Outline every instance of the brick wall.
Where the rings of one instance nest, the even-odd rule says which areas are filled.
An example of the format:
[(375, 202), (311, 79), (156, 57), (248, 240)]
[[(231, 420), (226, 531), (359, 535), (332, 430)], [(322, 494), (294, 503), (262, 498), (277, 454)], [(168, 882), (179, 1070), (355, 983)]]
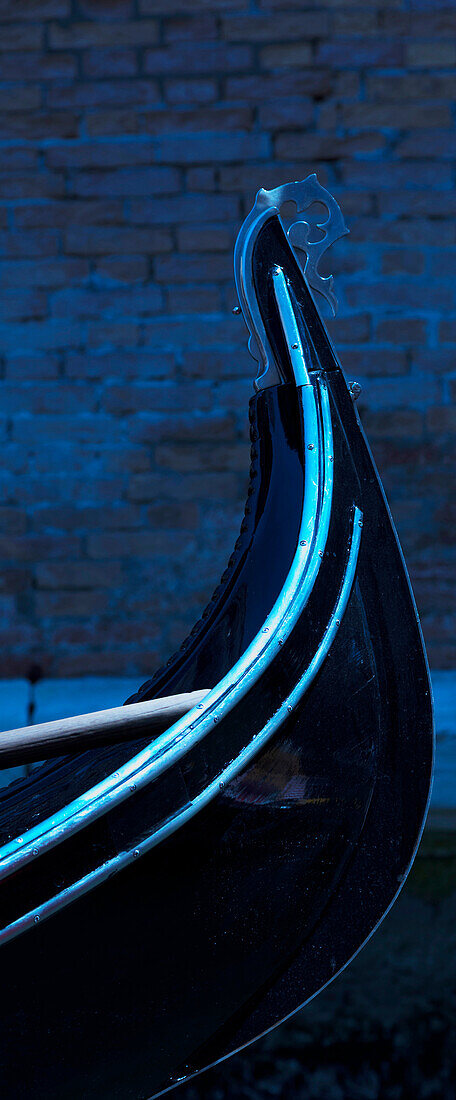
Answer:
[(433, 666), (455, 666), (455, 586), (451, 584), (455, 519), (454, 480), (456, 367), (456, 199), (454, 185), (455, 8), (426, 0), (324, 0), (311, 6), (291, 0), (0, 0), (0, 303), (2, 486), (0, 553), (1, 606), (3, 611), (1, 676), (24, 675), (33, 657), (52, 675), (69, 676), (89, 672), (144, 676), (177, 645), (205, 602), (225, 565), (241, 519), (248, 466), (247, 405), (255, 366), (246, 352), (243, 321), (233, 316), (232, 250), (236, 231), (259, 186), (270, 187), (316, 170), (341, 203), (352, 234), (331, 250), (341, 311), (332, 331), (347, 374), (363, 382), (362, 411), (409, 562)]

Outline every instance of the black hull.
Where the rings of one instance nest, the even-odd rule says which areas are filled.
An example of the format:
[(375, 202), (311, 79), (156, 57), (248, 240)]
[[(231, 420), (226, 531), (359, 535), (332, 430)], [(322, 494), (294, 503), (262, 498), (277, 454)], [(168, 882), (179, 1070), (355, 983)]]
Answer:
[[(256, 264), (261, 299), (267, 255), (286, 266), (302, 312), (314, 356), (312, 384), (321, 424), (326, 393), (332, 424), (334, 481), (330, 524), (312, 592), (269, 665), (253, 677), (241, 698), (216, 716), (212, 730), (152, 782), (131, 789), (128, 797), (0, 882), (1, 925), (17, 929), (2, 945), (1, 1078), (4, 1095), (13, 1098), (150, 1098), (248, 1043), (306, 1002), (340, 971), (377, 926), (399, 891), (416, 849), (428, 803), (433, 744), (429, 678), (415, 606), (391, 518), (351, 398), (315, 308), (276, 225), (270, 224), (260, 240)], [(253, 473), (244, 528), (228, 570), (205, 615), (179, 653), (134, 698), (145, 698), (217, 684), (234, 666), (261, 627), (286, 580), (298, 544), (308, 457), (296, 387), (291, 381), (262, 391), (252, 401)], [(46, 920), (19, 927), (20, 916), (136, 845), (137, 857), (117, 863), (104, 878), (90, 880), (84, 893), (69, 895)], [(192, 809), (205, 791), (284, 706), (275, 731), (196, 813)], [(130, 754), (124, 748), (79, 757), (76, 792), (109, 766), (120, 767)], [(32, 780), (36, 800), (59, 798), (59, 783), (70, 770), (65, 760)], [(4, 794), (3, 822), (16, 806), (17, 828), (27, 828), (27, 790)], [(294, 687), (321, 648), (323, 659), (302, 695), (295, 700)], [(164, 836), (155, 847), (140, 847), (160, 829)], [(280, 357), (286, 358), (279, 327), (273, 335)], [(181, 824), (166, 836), (166, 826), (182, 813)], [(274, 313), (266, 294), (264, 316)]]

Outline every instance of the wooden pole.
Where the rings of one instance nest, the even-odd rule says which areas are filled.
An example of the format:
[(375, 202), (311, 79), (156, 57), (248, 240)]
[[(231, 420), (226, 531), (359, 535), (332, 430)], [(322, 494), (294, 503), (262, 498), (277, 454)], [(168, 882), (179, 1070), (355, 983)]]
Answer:
[(103, 745), (108, 745), (149, 736), (153, 737), (164, 731), (193, 707), (200, 703), (208, 693), (209, 689), (204, 689), (77, 716), (28, 726), (0, 733), (0, 768), (15, 766), (56, 756), (75, 753)]

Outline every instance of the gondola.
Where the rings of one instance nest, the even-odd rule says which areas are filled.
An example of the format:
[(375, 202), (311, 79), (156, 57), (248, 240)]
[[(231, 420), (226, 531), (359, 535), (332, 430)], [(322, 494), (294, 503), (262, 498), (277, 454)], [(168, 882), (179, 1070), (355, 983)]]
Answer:
[[(353, 400), (317, 305), (325, 298), (334, 305), (333, 282), (318, 273), (322, 252), (346, 229), (337, 203), (314, 177), (259, 194), (235, 244), (235, 274), (238, 297), (259, 367), (250, 404), (251, 450), (250, 481), (241, 532), (219, 587), (181, 648), (126, 704), (210, 687), (210, 693), (162, 734), (59, 756), (0, 791), (0, 952), (2, 980), (0, 1077), (3, 1096), (49, 1100), (153, 1098), (246, 1045), (306, 1003), (345, 967), (389, 910), (408, 872), (420, 837), (428, 803), (433, 752), (432, 694), (419, 622), (397, 536)], [(316, 234), (305, 216), (316, 201), (328, 211)]]

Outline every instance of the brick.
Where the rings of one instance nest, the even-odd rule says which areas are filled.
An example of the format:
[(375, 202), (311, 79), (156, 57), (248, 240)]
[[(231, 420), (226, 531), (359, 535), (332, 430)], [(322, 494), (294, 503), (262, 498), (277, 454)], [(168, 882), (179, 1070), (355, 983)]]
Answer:
[(106, 223), (112, 223), (117, 224), (122, 221), (123, 211), (123, 205), (120, 200), (100, 201), (95, 200), (79, 201), (70, 198), (39, 203), (24, 204), (16, 207), (14, 215), (15, 226), (22, 228), (32, 228), (40, 226), (61, 227), (65, 228), (69, 225), (98, 225)]
[(345, 161), (341, 163), (341, 176), (343, 182), (350, 182), (350, 186), (367, 187), (372, 187), (376, 190), (388, 189), (393, 190), (399, 187), (412, 190), (427, 186), (441, 189), (451, 188), (451, 173), (450, 166), (445, 164), (436, 165), (432, 162), (423, 160), (414, 164), (412, 172), (407, 164), (391, 162), (380, 164), (376, 163)]
[[(70, 439), (72, 452), (70, 459), (73, 466), (80, 448), (76, 448), (76, 444), (89, 445), (104, 443), (111, 438), (112, 428), (112, 419), (99, 413), (93, 414), (83, 412), (85, 414), (75, 417), (70, 414), (40, 415), (41, 416), (18, 419), (13, 423), (12, 434), (14, 442), (32, 444), (39, 444), (39, 453), (43, 452), (43, 446), (51, 439), (57, 442), (63, 442), (67, 446)], [(49, 466), (51, 470), (55, 467), (55, 444), (53, 443), (48, 456)], [(65, 489), (65, 503), (70, 499), (70, 490), (68, 485)], [(27, 465), (27, 451), (23, 460), (24, 469)], [(35, 460), (39, 457), (37, 450)]]
[(104, 20), (127, 20), (133, 13), (133, 5), (132, 0), (79, 0), (78, 6), (80, 11), (83, 16), (89, 19)]
[(169, 289), (167, 296), (167, 306), (169, 314), (200, 314), (204, 311), (216, 312), (221, 309), (222, 304), (220, 288), (212, 284), (194, 285), (174, 287)]
[[(170, 10), (168, 0), (139, 0), (139, 8), (140, 14), (146, 15), (153, 14), (161, 14), (168, 15)], [(247, 0), (211, 0), (210, 10), (243, 10), (247, 5)], [(178, 12), (188, 12), (193, 15), (195, 10), (195, 6), (192, 0), (173, 0), (173, 13)]]
[(259, 117), (260, 125), (269, 131), (295, 129), (308, 126), (314, 118), (314, 106), (310, 97), (301, 97), (293, 100), (286, 98), (262, 102), (259, 107)]
[(26, 356), (19, 354), (8, 357), (6, 363), (5, 376), (7, 380), (14, 381), (25, 379), (32, 381), (40, 379), (46, 379), (57, 378), (59, 373), (59, 356), (51, 354), (44, 355), (38, 353), (32, 353)]
[(426, 101), (451, 99), (456, 94), (456, 74), (452, 73), (439, 74), (426, 72), (422, 73), (404, 72), (403, 73), (371, 74), (366, 74), (366, 91), (369, 99), (393, 102), (400, 108), (403, 101), (412, 100), (418, 103), (424, 102), (426, 106)]
[(456, 320), (445, 320), (441, 322), (439, 329), (439, 339), (443, 342), (456, 343)]
[[(223, 190), (243, 193), (247, 196), (249, 204), (252, 206), (259, 183), (266, 189), (274, 188), (291, 179), (303, 179), (315, 170), (315, 164), (311, 162), (295, 160), (291, 162), (280, 164), (265, 164), (261, 166), (261, 179), (259, 179), (258, 165), (250, 166), (236, 165), (221, 166), (219, 174)], [(318, 174), (319, 182), (324, 186), (328, 184), (329, 180), (324, 166), (320, 165)]]
[[(88, 386), (59, 380), (56, 384), (41, 381), (40, 386), (35, 386), (33, 382), (28, 383), (22, 382), (21, 389), (20, 412), (26, 414), (38, 415), (42, 413), (84, 413), (94, 411), (96, 406), (96, 396), (93, 390)], [(14, 384), (2, 383), (1, 388), (2, 410), (14, 413), (17, 409), (18, 398)], [(24, 424), (24, 433), (28, 425)]]
[(199, 524), (199, 507), (192, 501), (174, 501), (172, 504), (164, 501), (150, 505), (147, 509), (147, 522), (152, 528), (176, 530), (194, 530), (198, 528)]
[(406, 41), (405, 62), (412, 68), (450, 68), (455, 66), (456, 62), (456, 43), (450, 38), (425, 41), (427, 40)]
[(118, 321), (101, 321), (90, 321), (87, 326), (87, 345), (89, 348), (121, 346), (125, 345), (134, 346), (139, 343), (139, 325), (132, 320)]
[(239, 499), (239, 491), (238, 478), (233, 472), (228, 473), (210, 473), (194, 475), (190, 474), (177, 478), (172, 474), (138, 474), (131, 478), (128, 492), (130, 497), (133, 501), (152, 502), (159, 497), (168, 500), (187, 500), (215, 501), (235, 499)]
[(399, 38), (390, 37), (368, 38), (345, 36), (340, 36), (318, 45), (315, 62), (319, 65), (333, 65), (340, 68), (358, 68), (368, 66), (392, 66), (399, 67), (403, 65), (405, 46)]
[[(385, 244), (402, 244), (409, 245), (418, 244), (423, 247), (429, 245), (433, 246), (436, 242), (436, 229), (448, 244), (456, 243), (456, 232), (454, 223), (442, 219), (438, 221), (417, 217), (400, 220), (389, 220), (367, 217), (358, 217), (355, 223), (351, 224), (350, 230), (352, 239), (356, 241), (379, 241)], [(408, 193), (407, 197), (411, 202), (415, 196)], [(341, 202), (345, 201), (345, 196), (338, 194)], [(397, 213), (402, 213), (400, 208)]]
[(25, 539), (21, 536), (6, 536), (0, 535), (0, 558), (4, 558), (10, 561), (27, 562), (34, 562), (41, 559), (64, 560), (70, 557), (77, 557), (81, 549), (81, 544), (78, 538), (67, 536), (57, 540), (51, 536), (31, 535)]
[(257, 74), (233, 76), (229, 75), (226, 81), (226, 94), (230, 100), (246, 102), (252, 102), (256, 105), (264, 99), (273, 100), (304, 95), (323, 97), (329, 94), (333, 85), (334, 78), (329, 70), (310, 68), (306, 70), (299, 69), (271, 74), (262, 74), (260, 79)]
[(162, 296), (160, 290), (155, 286), (103, 290), (98, 288), (74, 288), (59, 290), (52, 295), (51, 302), (51, 314), (56, 316), (93, 317), (112, 319), (118, 319), (126, 315), (138, 316), (143, 313), (158, 312), (162, 305)]
[(4, 171), (12, 172), (17, 170), (35, 168), (37, 167), (38, 155), (36, 150), (25, 145), (4, 147), (2, 151), (2, 163)]
[[(364, 348), (344, 346), (342, 358), (345, 373), (351, 373), (356, 380), (359, 374), (362, 377), (388, 377), (407, 374), (408, 366), (407, 357), (405, 351), (390, 347), (368, 347)], [(367, 394), (368, 398), (372, 391), (370, 385)]]
[[(53, 138), (69, 138), (76, 137), (78, 132), (78, 116), (67, 111), (53, 111), (49, 113), (44, 111), (36, 114), (15, 112), (0, 118), (0, 140), (21, 139), (33, 141), (47, 141)], [(40, 179), (35, 178), (30, 186), (30, 193), (45, 193), (45, 187)]]
[(190, 386), (183, 383), (179, 385), (166, 382), (151, 382), (127, 386), (115, 384), (106, 388), (102, 398), (102, 407), (109, 413), (119, 416), (150, 411), (174, 409), (178, 412), (195, 406), (199, 409), (209, 408), (212, 404), (212, 396), (211, 389), (208, 385)]
[(214, 16), (208, 13), (195, 14), (190, 17), (183, 15), (173, 16), (164, 20), (163, 26), (164, 32), (164, 41), (167, 43), (180, 42), (178, 41), (188, 42), (189, 40), (198, 41), (210, 39), (217, 37), (217, 22)]
[(233, 72), (245, 70), (249, 67), (252, 57), (250, 47), (245, 45), (228, 46), (220, 42), (189, 42), (174, 44), (172, 48), (158, 48), (145, 51), (145, 71), (153, 76), (175, 74), (188, 75), (193, 74), (197, 76), (207, 73), (213, 73), (217, 75), (222, 72)]
[(329, 30), (329, 18), (328, 11), (316, 9), (302, 12), (288, 12), (281, 16), (279, 25), (271, 16), (260, 13), (240, 15), (228, 15), (222, 18), (222, 34), (228, 41), (247, 42), (257, 43), (278, 40), (285, 42), (289, 40), (304, 39), (326, 36)]
[(92, 531), (98, 530), (131, 528), (140, 526), (142, 521), (139, 507), (129, 503), (120, 504), (115, 500), (112, 505), (103, 506), (100, 502), (90, 505), (81, 505), (78, 500), (70, 504), (61, 502), (57, 505), (43, 505), (31, 516), (31, 522), (35, 527), (47, 532), (67, 531), (85, 533), (88, 528)]
[(190, 191), (212, 192), (216, 190), (216, 174), (215, 169), (208, 166), (191, 167), (186, 170), (184, 179), (186, 189)]
[(3, 80), (15, 80), (19, 71), (22, 81), (34, 80), (45, 81), (61, 78), (71, 79), (75, 77), (77, 70), (77, 60), (74, 55), (61, 53), (53, 54), (35, 51), (13, 51), (12, 53), (2, 55), (1, 74)]
[(94, 265), (94, 272), (104, 285), (119, 283), (129, 284), (147, 281), (150, 267), (149, 257), (144, 255), (126, 255), (116, 256), (108, 255), (97, 259)]
[(119, 378), (128, 379), (170, 378), (175, 372), (175, 363), (174, 356), (170, 353), (145, 351), (136, 348), (134, 352), (123, 349), (119, 352), (91, 354), (76, 352), (71, 352), (67, 355), (65, 365), (65, 374), (71, 378), (94, 378), (118, 380)]
[(42, 292), (34, 288), (17, 288), (13, 290), (3, 289), (0, 298), (0, 319), (13, 320), (41, 317), (47, 312), (47, 300), (46, 295)]
[(111, 47), (115, 48), (133, 46), (143, 46), (155, 43), (158, 39), (158, 25), (156, 21), (144, 19), (140, 21), (123, 21), (71, 22), (65, 25), (54, 23), (49, 27), (49, 45), (51, 49), (75, 49), (83, 47)]
[(141, 225), (154, 224), (190, 223), (212, 221), (218, 224), (222, 221), (235, 221), (239, 216), (239, 204), (238, 199), (230, 195), (222, 194), (213, 195), (195, 194), (178, 194), (180, 195), (165, 198), (159, 197), (151, 199), (132, 199), (130, 205), (130, 216), (132, 223)]
[[(0, 173), (0, 198), (13, 200), (30, 199), (54, 196), (60, 197), (64, 194), (65, 182), (62, 174), (58, 173), (32, 172), (14, 176), (12, 172)], [(39, 237), (39, 231), (32, 230), (30, 234), (30, 242), (31, 246), (34, 239)], [(16, 247), (20, 252), (25, 247), (25, 243), (18, 242)], [(50, 241), (50, 229), (43, 233), (43, 242), (47, 234)]]
[(150, 445), (167, 440), (183, 442), (193, 441), (196, 446), (200, 440), (204, 443), (210, 440), (233, 440), (236, 434), (235, 418), (231, 413), (210, 410), (202, 413), (198, 411), (191, 417), (181, 412), (155, 412), (135, 418), (131, 423), (130, 436), (133, 442)]
[(36, 570), (36, 580), (38, 589), (44, 590), (65, 589), (74, 589), (81, 590), (97, 588), (113, 588), (118, 585), (121, 579), (120, 563), (108, 562), (98, 564), (87, 560), (70, 562), (37, 563)]
[[(190, 328), (186, 320), (173, 322), (173, 346), (181, 350), (189, 348), (193, 350), (200, 348), (224, 347), (233, 342), (233, 315), (210, 315), (210, 325), (203, 323), (196, 329)], [(155, 350), (162, 349), (169, 351), (170, 337), (170, 323), (169, 318), (158, 318), (150, 320), (144, 328), (145, 345)]]
[(369, 437), (376, 439), (421, 440), (423, 436), (424, 422), (422, 413), (414, 409), (405, 408), (383, 410), (378, 412), (370, 411), (363, 413), (363, 425)]
[[(254, 119), (252, 107), (242, 106), (219, 106), (203, 107), (170, 110), (150, 111), (145, 111), (143, 117), (144, 125), (148, 133), (159, 134), (165, 136), (176, 134), (180, 136), (191, 133), (196, 149), (195, 162), (198, 158), (197, 152), (198, 144), (197, 139), (205, 136), (200, 131), (242, 131), (252, 128)], [(228, 142), (233, 135), (227, 133)]]
[(378, 127), (397, 130), (445, 126), (451, 124), (451, 116), (448, 104), (442, 103), (427, 103), (419, 98), (404, 102), (388, 101), (380, 103), (364, 102), (341, 105), (339, 118), (341, 122), (347, 127)]
[(426, 303), (426, 309), (451, 310), (455, 308), (456, 298), (455, 288), (446, 284), (442, 286), (435, 285), (429, 286), (426, 282), (418, 285), (409, 280), (404, 281), (392, 280), (380, 283), (366, 284), (351, 284), (346, 286), (347, 301), (352, 308), (375, 306), (377, 309), (385, 306), (400, 309), (418, 309), (421, 303)]
[(109, 604), (109, 597), (107, 593), (96, 591), (84, 591), (70, 592), (63, 590), (56, 592), (40, 591), (36, 592), (36, 611), (37, 615), (44, 618), (65, 617), (79, 618), (105, 612)]
[(169, 78), (164, 81), (165, 99), (172, 104), (183, 104), (192, 103), (203, 104), (212, 102), (217, 98), (218, 92), (217, 82), (213, 79), (196, 77), (194, 78), (173, 79)]
[(0, 111), (5, 112), (30, 110), (39, 108), (41, 104), (41, 90), (39, 85), (31, 84), (25, 84), (22, 86), (6, 87), (0, 87)]
[(232, 279), (232, 256), (228, 253), (191, 253), (157, 257), (155, 267), (157, 282), (171, 283), (206, 282), (212, 280)]
[(8, 506), (0, 506), (0, 531), (5, 535), (14, 535), (12, 536), (24, 535), (27, 527), (27, 517), (25, 512), (16, 507)]
[(426, 412), (426, 427), (431, 432), (438, 432), (440, 437), (444, 432), (454, 434), (456, 431), (456, 407), (447, 405), (441, 405), (428, 408)]
[(365, 342), (371, 338), (371, 316), (367, 313), (341, 316), (326, 322), (328, 328), (333, 338), (336, 343), (344, 343)]
[[(445, 191), (444, 195), (441, 194), (439, 203), (436, 203), (436, 197), (432, 188), (429, 186), (424, 189), (404, 189), (396, 190), (394, 187), (390, 193), (378, 193), (377, 200), (379, 214), (383, 220), (384, 215), (389, 216), (412, 218), (425, 216), (446, 219), (456, 212), (456, 193), (449, 191)], [(435, 234), (435, 226), (445, 228), (445, 221), (436, 221), (432, 226)]]
[(310, 43), (306, 41), (264, 47), (260, 51), (260, 64), (263, 69), (272, 70), (284, 67), (299, 67), (310, 64), (312, 60), (312, 49)]
[(222, 226), (209, 224), (201, 226), (186, 225), (178, 228), (177, 235), (178, 249), (183, 252), (187, 251), (191, 252), (200, 250), (209, 251), (225, 251), (233, 245), (233, 235), (230, 229)]
[(157, 194), (172, 194), (179, 191), (179, 175), (175, 168), (162, 166), (131, 169), (127, 168), (120, 168), (116, 170), (103, 172), (96, 171), (86, 172), (76, 172), (71, 181), (71, 189), (73, 194), (84, 197), (100, 197), (104, 195), (108, 198), (120, 196), (124, 197)]
[(0, 233), (0, 256), (8, 256), (12, 258), (40, 256), (53, 256), (59, 251), (59, 236), (56, 230), (48, 229), (31, 229), (23, 234), (5, 231)]
[(89, 136), (106, 138), (112, 135), (124, 138), (130, 135), (139, 135), (144, 142), (157, 135), (167, 136), (171, 133), (199, 135), (199, 131), (212, 130), (240, 130), (249, 129), (253, 123), (253, 112), (251, 107), (203, 108), (192, 106), (184, 110), (171, 110), (162, 106), (160, 110), (144, 110), (140, 115), (137, 110), (125, 109), (114, 109), (106, 111), (96, 111), (88, 115), (86, 121), (86, 128)]
[(415, 248), (391, 248), (384, 251), (382, 258), (382, 262), (381, 269), (384, 274), (402, 274), (400, 273), (420, 274), (424, 271), (425, 259), (423, 251)]
[(135, 76), (138, 68), (136, 54), (133, 49), (100, 48), (94, 47), (86, 50), (82, 56), (82, 70), (84, 77), (90, 78), (130, 76)]
[(20, 323), (4, 323), (2, 335), (3, 348), (9, 352), (16, 351), (19, 347), (24, 353), (41, 349), (49, 350), (71, 346), (79, 345), (83, 339), (85, 334), (82, 324), (74, 321), (47, 320), (32, 320)]
[(4, 22), (18, 20), (25, 21), (29, 20), (36, 21), (52, 18), (68, 18), (71, 13), (71, 4), (70, 0), (0, 0), (0, 22)]
[(184, 473), (196, 471), (206, 471), (207, 469), (224, 471), (228, 470), (245, 471), (248, 467), (249, 452), (246, 444), (240, 444), (231, 442), (229, 446), (218, 443), (208, 447), (201, 445), (187, 445), (180, 443), (158, 445), (155, 457), (157, 466), (180, 473)]
[[(414, 159), (426, 157), (433, 158), (454, 159), (456, 155), (456, 137), (453, 129), (439, 129), (435, 128), (418, 129), (398, 143), (396, 150), (397, 156)], [(423, 127), (427, 122), (423, 121)]]
[(137, 252), (141, 249), (152, 255), (171, 251), (172, 243), (168, 228), (156, 226), (140, 229), (128, 227), (100, 226), (79, 227), (74, 226), (67, 230), (64, 237), (64, 248), (67, 253), (81, 255), (103, 255), (112, 253)]
[(84, 167), (107, 168), (125, 165), (131, 166), (149, 164), (154, 160), (154, 143), (152, 138), (138, 140), (110, 141), (68, 142), (54, 145), (47, 150), (46, 158), (50, 166), (54, 168), (69, 167)]
[(40, 49), (43, 39), (43, 27), (38, 23), (19, 23), (3, 26), (0, 38), (0, 51), (5, 52), (20, 50), (35, 50)]
[(332, 29), (334, 36), (353, 35), (368, 35), (378, 33), (378, 13), (373, 8), (356, 6), (343, 8), (335, 11), (332, 20)]
[(172, 135), (160, 137), (157, 142), (156, 161), (163, 163), (192, 164), (200, 162), (205, 163), (240, 161), (266, 159), (270, 153), (270, 146), (267, 135), (254, 135), (247, 133), (220, 133), (214, 131), (198, 135)]
[[(177, 557), (182, 551), (171, 536), (165, 531), (144, 531), (132, 532), (127, 531), (119, 533), (115, 532), (89, 536), (88, 541), (88, 556), (94, 558), (145, 558), (162, 553)], [(191, 544), (187, 543), (186, 551), (191, 557)], [(195, 545), (192, 551), (196, 551)]]
[(374, 132), (370, 132), (352, 137), (339, 138), (332, 134), (328, 135), (309, 133), (296, 132), (279, 134), (276, 139), (275, 146), (276, 158), (281, 159), (302, 158), (306, 160), (338, 160), (343, 156), (368, 154), (381, 151), (385, 148), (386, 142), (383, 136)]
[(426, 324), (424, 320), (418, 317), (411, 318), (403, 317), (390, 317), (386, 318), (378, 319), (375, 330), (375, 336), (380, 341), (390, 342), (394, 344), (416, 344), (418, 345), (426, 343)]
[(7, 280), (10, 286), (21, 287), (25, 284), (40, 287), (55, 287), (78, 282), (89, 274), (89, 269), (87, 261), (82, 259), (58, 257), (54, 259), (29, 261), (16, 261), (0, 262), (0, 282)]
[(410, 11), (388, 10), (379, 12), (379, 21), (382, 30), (391, 31), (402, 35), (439, 36), (454, 33), (454, 12), (449, 5), (443, 6), (441, 10), (435, 9), (429, 12), (417, 10), (415, 3)]
[(124, 80), (111, 79), (68, 83), (55, 83), (51, 85), (48, 95), (48, 105), (53, 110), (90, 108), (116, 106), (124, 107), (129, 104), (136, 107), (160, 105), (161, 97), (157, 81), (150, 79), (135, 80), (128, 83)]

